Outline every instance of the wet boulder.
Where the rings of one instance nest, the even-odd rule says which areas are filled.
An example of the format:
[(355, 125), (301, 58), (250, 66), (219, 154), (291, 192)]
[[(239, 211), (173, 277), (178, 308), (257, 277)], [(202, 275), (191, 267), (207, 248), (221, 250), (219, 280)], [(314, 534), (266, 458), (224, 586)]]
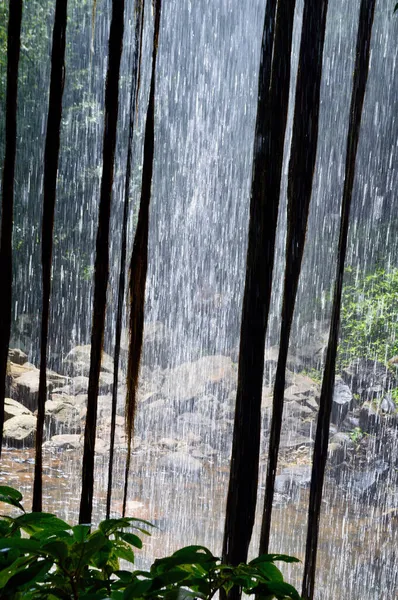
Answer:
[(194, 401), (197, 397), (202, 397), (208, 393), (216, 395), (220, 399), (226, 397), (236, 387), (237, 369), (230, 358), (221, 355), (203, 357), (191, 363), (184, 363), (173, 369), (169, 370), (165, 378), (161, 391), (162, 395), (179, 403), (185, 404)]
[(202, 462), (198, 459), (190, 455), (183, 452), (176, 452), (167, 454), (160, 458), (158, 462), (159, 469), (178, 475), (183, 475), (194, 478), (198, 478), (202, 475), (203, 467)]
[(80, 433), (82, 427), (81, 416), (81, 407), (75, 401), (73, 395), (72, 397), (64, 395), (65, 396), (57, 396), (55, 400), (51, 400), (47, 401), (45, 406), (46, 414), (46, 419), (47, 425), (52, 433)]
[(383, 461), (379, 460), (371, 468), (361, 471), (353, 471), (346, 481), (346, 488), (349, 493), (360, 501), (363, 502), (368, 502), (376, 500), (380, 491), (380, 486), (388, 475), (390, 468), (388, 464)]
[(77, 434), (59, 434), (51, 437), (51, 439), (43, 444), (43, 449), (58, 451), (65, 450), (76, 450), (82, 448), (83, 444), (83, 440), (81, 435)]
[(36, 426), (36, 417), (31, 414), (24, 414), (12, 417), (5, 422), (3, 433), (4, 444), (9, 447), (21, 448), (22, 447), (30, 447), (34, 445), (35, 432)]
[(143, 343), (142, 364), (152, 367), (157, 366), (164, 368), (170, 367), (173, 362), (173, 357), (170, 350), (172, 346), (173, 332), (160, 321), (156, 321), (154, 322), (147, 322), (144, 324)]
[[(91, 346), (89, 345), (81, 345), (73, 348), (67, 355), (63, 362), (63, 368), (66, 373), (71, 376), (75, 376), (82, 375), (88, 377), (89, 375), (90, 366)], [(101, 371), (104, 371), (108, 373), (113, 373), (113, 360), (109, 355), (104, 352), (102, 354), (101, 367)]]
[(8, 352), (8, 357), (11, 362), (15, 364), (22, 365), (28, 361), (28, 357), (26, 353), (24, 352), (19, 348), (15, 348), (11, 349), (11, 347)]
[(283, 469), (281, 473), (275, 477), (275, 492), (279, 494), (296, 500), (299, 497), (300, 489), (309, 488), (311, 481), (311, 466), (305, 465), (296, 465), (298, 466), (293, 466)]
[(329, 333), (328, 329), (321, 322), (311, 322), (308, 326), (304, 326), (299, 340), (292, 342), (292, 352), (301, 362), (306, 367), (314, 368), (318, 369), (322, 367), (325, 359)]
[(353, 396), (350, 388), (346, 385), (342, 379), (337, 377), (335, 381), (334, 388), (332, 403), (331, 417), (331, 421), (337, 425), (340, 425), (344, 420), (351, 409), (353, 405)]
[(27, 415), (32, 415), (32, 412), (19, 402), (13, 399), (9, 398), (5, 398), (4, 415), (4, 419), (5, 421), (12, 418), (16, 416)]
[(31, 410), (35, 410), (37, 407), (39, 384), (39, 369), (29, 369), (16, 378), (13, 383), (13, 387), (15, 391), (15, 395), (22, 404)]

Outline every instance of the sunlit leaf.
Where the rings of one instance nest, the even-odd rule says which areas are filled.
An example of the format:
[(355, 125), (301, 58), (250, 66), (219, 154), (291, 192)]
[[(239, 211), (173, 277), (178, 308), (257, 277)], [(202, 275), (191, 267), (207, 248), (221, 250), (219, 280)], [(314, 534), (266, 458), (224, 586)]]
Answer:
[(25, 512), (23, 507), (21, 503), (20, 503), (23, 497), (21, 493), (17, 490), (11, 487), (7, 486), (0, 486), (0, 501), (18, 508)]

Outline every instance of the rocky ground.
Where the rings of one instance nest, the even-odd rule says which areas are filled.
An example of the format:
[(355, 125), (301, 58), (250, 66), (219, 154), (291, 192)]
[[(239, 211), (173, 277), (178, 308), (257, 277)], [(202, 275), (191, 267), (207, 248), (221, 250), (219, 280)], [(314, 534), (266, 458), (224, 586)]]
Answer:
[[(207, 463), (228, 463), (231, 449), (237, 374), (236, 353), (229, 356), (204, 356), (193, 362), (178, 365), (173, 368), (163, 368), (163, 364), (144, 364), (141, 371), (138, 399), (139, 405), (136, 425), (135, 452), (150, 452), (161, 469), (198, 478)], [(390, 491), (391, 505), (397, 500), (398, 444), (398, 412), (392, 391), (398, 387), (393, 361), (390, 367), (364, 359), (357, 359), (336, 378), (329, 443), (328, 477), (332, 478), (340, 489), (361, 501), (377, 500), (381, 482), (385, 491)], [(309, 485), (311, 474), (311, 457), (315, 434), (320, 391), (319, 381), (313, 368), (319, 365), (319, 354), (313, 349), (312, 360), (307, 348), (302, 352), (296, 349), (289, 360), (286, 378), (284, 417), (281, 443), (280, 470), (276, 480), (276, 499), (293, 499), (300, 489)], [(46, 403), (45, 449), (52, 452), (82, 448), (87, 395), (90, 353), (90, 346), (78, 346), (71, 350), (62, 363), (59, 374), (48, 370), (48, 399)], [(39, 371), (20, 349), (9, 351), (8, 391), (5, 408), (4, 443), (10, 447), (30, 447), (34, 442), (39, 376)], [(111, 396), (113, 380), (113, 362), (110, 356), (103, 354), (98, 403), (97, 452), (105, 454), (109, 448)], [(266, 459), (267, 432), (271, 421), (272, 387), (276, 368), (277, 350), (270, 347), (266, 355), (262, 410), (262, 466)], [(125, 389), (122, 384), (118, 390), (118, 402), (116, 428), (116, 450), (125, 453), (124, 412)]]

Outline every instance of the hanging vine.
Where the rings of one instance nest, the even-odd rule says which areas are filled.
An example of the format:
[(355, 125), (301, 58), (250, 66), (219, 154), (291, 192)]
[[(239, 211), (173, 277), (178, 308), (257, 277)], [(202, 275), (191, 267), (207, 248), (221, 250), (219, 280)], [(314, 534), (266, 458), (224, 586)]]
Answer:
[(132, 81), (130, 99), (130, 120), (128, 146), (126, 166), (125, 189), (123, 215), (123, 224), (121, 246), (121, 253), (119, 279), (115, 342), (113, 387), (111, 417), (110, 448), (108, 475), (108, 481), (106, 515), (109, 519), (111, 505), (113, 478), (113, 469), (116, 421), (117, 398), (121, 335), (122, 331), (123, 305), (125, 290), (125, 279), (127, 244), (127, 232), (129, 209), (129, 200), (134, 132), (136, 113), (140, 83), (141, 54), (142, 46), (144, 10), (144, 0), (137, 0), (135, 7), (135, 41), (132, 65)]
[(130, 307), (129, 327), (130, 333), (127, 372), (126, 420), (127, 448), (123, 502), (123, 515), (125, 515), (127, 499), (131, 452), (136, 406), (136, 397), (143, 338), (145, 293), (148, 257), (149, 211), (151, 195), (154, 153), (154, 129), (156, 64), (161, 12), (161, 0), (154, 0), (153, 4), (154, 14), (154, 24), (151, 77), (148, 107), (146, 117), (142, 182), (140, 206), (130, 265), (129, 289)]

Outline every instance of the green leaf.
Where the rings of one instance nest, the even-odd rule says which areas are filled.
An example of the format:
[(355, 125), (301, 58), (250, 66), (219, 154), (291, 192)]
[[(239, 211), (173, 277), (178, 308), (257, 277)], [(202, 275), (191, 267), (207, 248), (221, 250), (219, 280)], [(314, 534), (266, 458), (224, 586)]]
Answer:
[(73, 527), (72, 526), (73, 536), (76, 542), (81, 543), (85, 541), (89, 535), (90, 533), (90, 526), (88, 525), (77, 525)]
[(0, 501), (18, 508), (24, 512), (25, 512), (23, 507), (20, 502), (23, 497), (21, 493), (17, 490), (11, 487), (7, 486), (0, 486)]
[(8, 566), (0, 571), (0, 590), (2, 590), (10, 578), (21, 569), (27, 566), (36, 560), (36, 556), (23, 556), (18, 558), (18, 557), (12, 561)]
[(288, 563), (296, 563), (301, 561), (294, 557), (288, 555), (278, 554), (263, 554), (248, 563), (250, 565), (257, 565), (268, 562), (282, 561)]
[(11, 538), (0, 539), (0, 552), (6, 552), (11, 549), (17, 549), (25, 553), (33, 553), (37, 554), (40, 553), (40, 543), (34, 540), (22, 538), (10, 537)]
[(21, 569), (10, 578), (3, 590), (4, 597), (13, 592), (23, 589), (25, 585), (28, 585), (28, 589), (31, 590), (34, 583), (50, 570), (53, 565), (53, 560), (37, 560), (25, 569)]
[(119, 534), (119, 535), (121, 539), (135, 547), (141, 549), (143, 545), (142, 541), (139, 537), (134, 534), (126, 532), (123, 532)]
[(292, 586), (284, 582), (272, 582), (268, 582), (262, 583), (250, 589), (244, 590), (246, 594), (247, 593), (255, 593), (262, 596), (270, 596), (272, 599), (275, 595), (279, 600), (280, 599), (288, 598), (292, 600), (302, 600), (296, 589)]
[(207, 598), (202, 594), (197, 592), (193, 592), (189, 590), (182, 588), (178, 588), (165, 592), (163, 596), (164, 600), (190, 600), (193, 598)]
[(82, 558), (80, 562), (80, 566), (87, 565), (90, 561), (93, 556), (102, 549), (105, 545), (109, 545), (109, 539), (99, 531), (96, 531), (89, 536), (82, 546), (83, 546)]
[(42, 551), (52, 556), (59, 561), (63, 561), (67, 558), (68, 554), (68, 549), (67, 545), (63, 542), (58, 540), (59, 541), (54, 541), (47, 543), (42, 546)]
[(31, 535), (38, 533), (43, 530), (45, 530), (47, 536), (48, 536), (59, 531), (65, 531), (72, 528), (64, 521), (49, 513), (33, 512), (34, 513), (25, 514), (15, 519), (15, 524)]
[(124, 598), (127, 600), (134, 598), (139, 598), (145, 595), (151, 588), (152, 584), (152, 580), (142, 580), (136, 579), (134, 582), (127, 586), (124, 592)]
[(131, 563), (134, 563), (135, 559), (134, 553), (129, 545), (123, 542), (114, 542), (114, 551), (116, 555), (120, 558), (125, 560)]

